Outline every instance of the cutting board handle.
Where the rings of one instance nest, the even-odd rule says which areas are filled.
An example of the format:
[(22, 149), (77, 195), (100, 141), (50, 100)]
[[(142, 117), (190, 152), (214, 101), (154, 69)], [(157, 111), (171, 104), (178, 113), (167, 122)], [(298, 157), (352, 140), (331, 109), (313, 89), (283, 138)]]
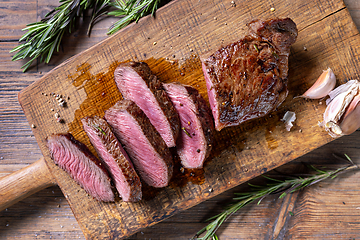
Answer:
[(49, 170), (45, 162), (44, 158), (39, 159), (39, 160), (25, 168), (21, 169), (2, 178), (0, 178), (0, 211), (1, 211), (21, 200), (41, 190), (51, 186), (56, 185), (56, 182)]

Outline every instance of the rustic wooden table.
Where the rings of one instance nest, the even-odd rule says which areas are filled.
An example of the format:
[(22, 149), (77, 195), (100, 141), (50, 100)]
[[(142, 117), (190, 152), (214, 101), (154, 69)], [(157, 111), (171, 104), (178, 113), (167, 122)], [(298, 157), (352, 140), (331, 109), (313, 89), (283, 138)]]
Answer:
[[(233, 216), (218, 230), (218, 236), (222, 239), (327, 239), (360, 239), (360, 189), (358, 180), (360, 172), (352, 172), (340, 176), (333, 180), (328, 180), (304, 190), (281, 199), (276, 196), (265, 198), (260, 205), (249, 205)], [(37, 64), (26, 73), (22, 73), (20, 68), (24, 62), (12, 62), (9, 51), (18, 45), (18, 40), (24, 33), (20, 30), (27, 24), (39, 20), (50, 10), (58, 4), (58, 0), (33, 0), (27, 1), (12, 0), (8, 1), (0, 1), (0, 177), (25, 167), (37, 160), (42, 156), (28, 123), (17, 100), (18, 92), (70, 57), (88, 48), (107, 37), (105, 33), (108, 26), (115, 20), (110, 18), (98, 23), (93, 29), (91, 38), (86, 37), (86, 29), (74, 32), (63, 45), (61, 53), (56, 55), (49, 65)], [(59, 187), (51, 187), (35, 194), (0, 212), (0, 239), (13, 239), (17, 238), (28, 239), (85, 239)], [(189, 239), (199, 230), (206, 225), (205, 219), (221, 211), (231, 199), (234, 192), (246, 191), (248, 186), (242, 185), (214, 198), (133, 235), (130, 239)], [(323, 165), (329, 168), (339, 167), (340, 162), (332, 155), (347, 153), (355, 163), (360, 164), (359, 149), (360, 130), (351, 135), (340, 138), (278, 169), (283, 172), (302, 171), (302, 161), (317, 165)], [(344, 0), (350, 13), (360, 30), (360, 2), (356, 0)]]

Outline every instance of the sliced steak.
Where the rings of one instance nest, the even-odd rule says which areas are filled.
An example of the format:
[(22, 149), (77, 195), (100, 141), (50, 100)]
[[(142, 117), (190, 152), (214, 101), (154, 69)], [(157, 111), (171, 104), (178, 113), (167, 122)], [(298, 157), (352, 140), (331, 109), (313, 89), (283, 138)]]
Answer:
[(127, 154), (115, 136), (107, 122), (102, 118), (95, 116), (93, 117), (86, 117), (81, 119), (83, 127), (89, 138), (92, 144), (95, 148), (99, 156), (103, 161), (105, 166), (109, 172), (122, 199), (127, 202), (135, 202), (141, 200), (142, 196), (141, 185), (140, 179), (135, 170)]
[(180, 135), (177, 141), (177, 151), (182, 164), (185, 168), (202, 168), (205, 160), (210, 154), (212, 147), (212, 138), (214, 126), (213, 120), (211, 115), (211, 111), (205, 101), (195, 88), (175, 83), (171, 83), (163, 85), (180, 117), (181, 127)]
[(180, 123), (177, 113), (162, 86), (162, 84), (156, 76), (151, 71), (148, 65), (143, 62), (129, 62), (120, 64), (116, 69), (114, 74), (116, 83), (124, 98), (134, 101), (142, 110), (150, 120), (150, 121), (160, 134), (166, 143), (168, 147), (174, 147), (179, 133)]
[(288, 93), (287, 87), (288, 65), (288, 58), (290, 50), (290, 46), (296, 41), (297, 35), (297, 29), (295, 24), (290, 18), (284, 19), (276, 19), (265, 21), (257, 20), (248, 24), (250, 34), (242, 39), (238, 41), (221, 48), (206, 59), (202, 59), (202, 66), (206, 82), (210, 104), (215, 122), (215, 128), (219, 131), (225, 127), (237, 125), (248, 120), (261, 117), (272, 111), (284, 101)]
[(111, 185), (111, 180), (105, 167), (101, 164), (100, 160), (95, 157), (85, 145), (78, 141), (69, 133), (65, 134), (57, 134), (49, 136), (47, 140), (48, 147), (50, 151), (51, 157), (55, 163), (69, 174), (87, 193), (98, 200), (107, 202), (110, 201), (114, 201), (114, 194)]
[(116, 103), (115, 105), (105, 112), (105, 118), (112, 127), (116, 136), (124, 146), (141, 178), (149, 185), (155, 187), (164, 187), (168, 185), (173, 172), (173, 165), (172, 156), (165, 142), (161, 137), (142, 110), (133, 102), (129, 100), (123, 100)]

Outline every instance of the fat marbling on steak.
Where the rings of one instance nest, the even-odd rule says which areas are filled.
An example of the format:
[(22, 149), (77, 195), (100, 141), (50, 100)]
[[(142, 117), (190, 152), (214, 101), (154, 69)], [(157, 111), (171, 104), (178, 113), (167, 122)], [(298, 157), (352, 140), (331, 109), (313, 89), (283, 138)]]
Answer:
[(209, 57), (202, 60), (202, 66), (206, 83), (210, 105), (215, 122), (215, 128), (219, 131), (225, 127), (238, 125), (248, 120), (264, 116), (279, 106), (286, 99), (288, 92), (287, 87), (288, 65), (288, 59), (290, 51), (290, 46), (296, 41), (297, 35), (297, 28), (295, 23), (289, 18), (283, 19), (273, 19), (266, 21), (259, 20), (253, 21), (248, 24), (249, 30), (249, 34), (240, 40), (219, 49)]

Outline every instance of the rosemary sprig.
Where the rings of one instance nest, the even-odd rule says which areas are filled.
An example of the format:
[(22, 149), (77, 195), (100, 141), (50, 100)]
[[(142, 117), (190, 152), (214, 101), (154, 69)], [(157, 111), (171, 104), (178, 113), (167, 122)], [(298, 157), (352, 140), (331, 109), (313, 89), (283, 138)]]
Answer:
[(96, 6), (101, 11), (93, 11), (92, 20), (96, 20), (96, 16), (93, 14), (102, 14), (103, 4), (107, 3), (111, 0), (60, 0), (61, 5), (57, 7), (46, 15), (41, 21), (29, 24), (23, 31), (28, 31), (19, 40), (20, 42), (24, 41), (25, 42), (10, 51), (11, 53), (18, 51), (11, 60), (15, 61), (29, 57), (31, 59), (22, 67), (25, 72), (35, 59), (40, 58), (41, 62), (49, 63), (50, 60), (55, 50), (58, 52), (63, 37), (65, 32), (71, 32), (75, 27), (76, 20), (83, 14), (85, 10), (93, 8)]
[(91, 16), (91, 20), (88, 27), (87, 35), (90, 36), (91, 29), (94, 24), (102, 17), (106, 15), (109, 12), (107, 11), (110, 6), (110, 0), (103, 0), (101, 1), (97, 0), (95, 4), (94, 3), (93, 11)]
[(192, 137), (189, 132), (185, 129), (185, 127), (180, 128), (185, 132), (185, 134), (189, 136), (191, 139)]
[(95, 124), (94, 123), (93, 127), (100, 131), (104, 136), (108, 135), (106, 133), (99, 125)]
[[(31, 59), (21, 67), (25, 73), (34, 60), (38, 59), (42, 62), (49, 63), (54, 51), (59, 52), (60, 45), (66, 31), (70, 33), (76, 28), (76, 23), (79, 18), (84, 15), (84, 11), (92, 9), (91, 19), (88, 27), (87, 34), (90, 35), (92, 25), (107, 14), (122, 18), (109, 28), (108, 34), (112, 34), (124, 27), (133, 21), (137, 21), (142, 17), (150, 13), (154, 15), (161, 0), (117, 0), (110, 2), (112, 0), (59, 0), (61, 4), (46, 15), (41, 21), (29, 24), (22, 30), (27, 32), (19, 39), (20, 45), (10, 51), (10, 53), (17, 52), (13, 57), (12, 61), (28, 58)], [(108, 12), (110, 6), (116, 7), (116, 10)]]
[[(234, 200), (239, 201), (234, 204), (230, 206), (223, 212), (215, 216), (211, 217), (208, 221), (213, 220), (212, 222), (198, 232), (192, 239), (203, 240), (218, 239), (215, 233), (222, 223), (228, 219), (232, 215), (240, 209), (246, 205), (256, 200), (258, 205), (267, 195), (278, 193), (281, 193), (279, 197), (280, 199), (290, 193), (297, 191), (305, 187), (310, 186), (324, 180), (329, 178), (333, 179), (339, 174), (359, 167), (354, 164), (350, 158), (345, 154), (345, 158), (352, 164), (347, 166), (339, 168), (335, 170), (329, 171), (324, 171), (314, 167), (309, 166), (318, 173), (304, 178), (300, 177), (284, 180), (280, 180), (264, 176), (264, 177), (272, 182), (265, 186), (261, 186), (249, 184), (254, 190), (250, 192), (246, 193), (234, 193), (239, 197), (235, 197)], [(202, 237), (198, 237), (204, 233), (206, 234)]]
[(161, 0), (116, 0), (110, 4), (117, 9), (108, 13), (109, 14), (117, 17), (121, 17), (121, 19), (112, 25), (109, 29), (108, 34), (112, 34), (122, 28), (126, 26), (133, 21), (138, 21), (142, 17), (150, 13), (151, 13), (153, 16)]

